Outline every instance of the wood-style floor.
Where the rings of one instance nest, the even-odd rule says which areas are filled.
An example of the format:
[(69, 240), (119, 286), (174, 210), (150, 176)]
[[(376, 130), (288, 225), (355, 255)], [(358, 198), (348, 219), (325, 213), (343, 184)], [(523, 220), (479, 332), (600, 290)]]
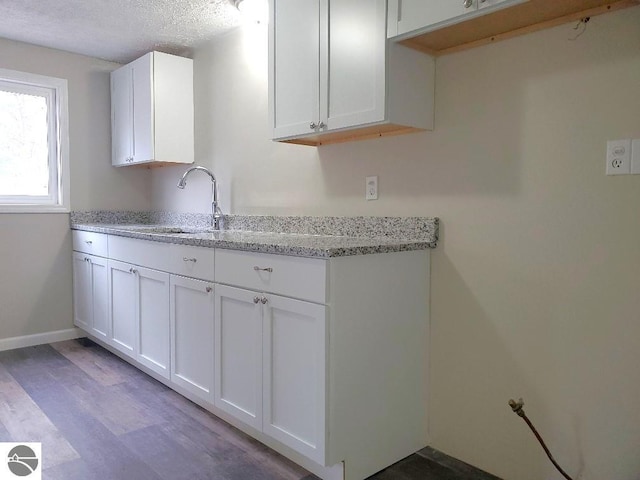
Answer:
[[(300, 467), (196, 405), (94, 343), (83, 339), (0, 352), (0, 441), (42, 442), (43, 462), (43, 478), (47, 480), (255, 480), (310, 480), (316, 478)], [(424, 449), (374, 476), (372, 480), (451, 480), (496, 479), (430, 449)]]

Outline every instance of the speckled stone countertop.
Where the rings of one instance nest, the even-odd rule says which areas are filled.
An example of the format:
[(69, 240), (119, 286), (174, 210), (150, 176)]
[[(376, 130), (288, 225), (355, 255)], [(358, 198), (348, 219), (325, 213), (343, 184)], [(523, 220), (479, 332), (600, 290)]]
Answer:
[[(287, 255), (322, 258), (427, 249), (435, 247), (438, 239), (438, 219), (431, 217), (282, 217), (225, 215), (222, 230), (215, 231), (191, 217), (185, 223), (184, 218), (170, 217), (147, 217), (119, 215), (111, 217), (103, 212), (97, 217), (83, 213), (71, 216), (71, 228), (75, 229), (170, 243)], [(128, 218), (139, 223), (127, 223)]]

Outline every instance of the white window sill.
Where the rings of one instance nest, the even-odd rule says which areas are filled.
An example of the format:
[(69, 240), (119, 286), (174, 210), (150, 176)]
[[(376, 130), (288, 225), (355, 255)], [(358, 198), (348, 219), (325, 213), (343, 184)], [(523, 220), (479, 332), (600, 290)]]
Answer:
[(17, 205), (5, 204), (0, 204), (0, 214), (7, 213), (7, 214), (34, 213), (70, 213), (70, 209), (68, 207), (57, 205), (27, 205), (21, 204)]

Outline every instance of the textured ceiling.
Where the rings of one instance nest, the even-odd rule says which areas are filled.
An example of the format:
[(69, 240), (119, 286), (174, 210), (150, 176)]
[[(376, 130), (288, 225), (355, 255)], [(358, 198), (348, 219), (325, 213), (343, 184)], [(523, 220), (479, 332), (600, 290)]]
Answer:
[(156, 50), (188, 56), (192, 47), (240, 24), (240, 12), (227, 0), (0, 0), (0, 37), (58, 49), (126, 64), (151, 50)]

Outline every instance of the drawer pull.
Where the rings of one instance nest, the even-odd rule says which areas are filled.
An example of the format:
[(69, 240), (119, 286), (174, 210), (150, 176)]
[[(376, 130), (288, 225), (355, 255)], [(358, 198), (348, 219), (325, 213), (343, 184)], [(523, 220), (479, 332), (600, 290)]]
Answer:
[(93, 242), (90, 240), (85, 240), (85, 242), (86, 244), (91, 245)]
[(129, 271), (131, 274), (135, 274), (134, 275), (138, 273), (137, 269), (132, 268), (131, 267)]
[(262, 304), (266, 304), (268, 301), (268, 299), (264, 296), (263, 295), (260, 299), (260, 301)]
[(266, 268), (261, 268), (257, 266), (254, 266), (253, 269), (258, 272), (259, 271), (264, 271), (270, 273), (274, 272), (273, 271), (273, 268), (270, 267)]
[(257, 296), (256, 295), (253, 299), (253, 303), (256, 304), (258, 304), (259, 303), (261, 299)]
[(212, 287), (208, 286), (206, 288), (206, 292), (209, 293), (213, 292), (212, 291)]
[(196, 263), (198, 259), (194, 258), (183, 257), (183, 261), (187, 262), (191, 262)]

